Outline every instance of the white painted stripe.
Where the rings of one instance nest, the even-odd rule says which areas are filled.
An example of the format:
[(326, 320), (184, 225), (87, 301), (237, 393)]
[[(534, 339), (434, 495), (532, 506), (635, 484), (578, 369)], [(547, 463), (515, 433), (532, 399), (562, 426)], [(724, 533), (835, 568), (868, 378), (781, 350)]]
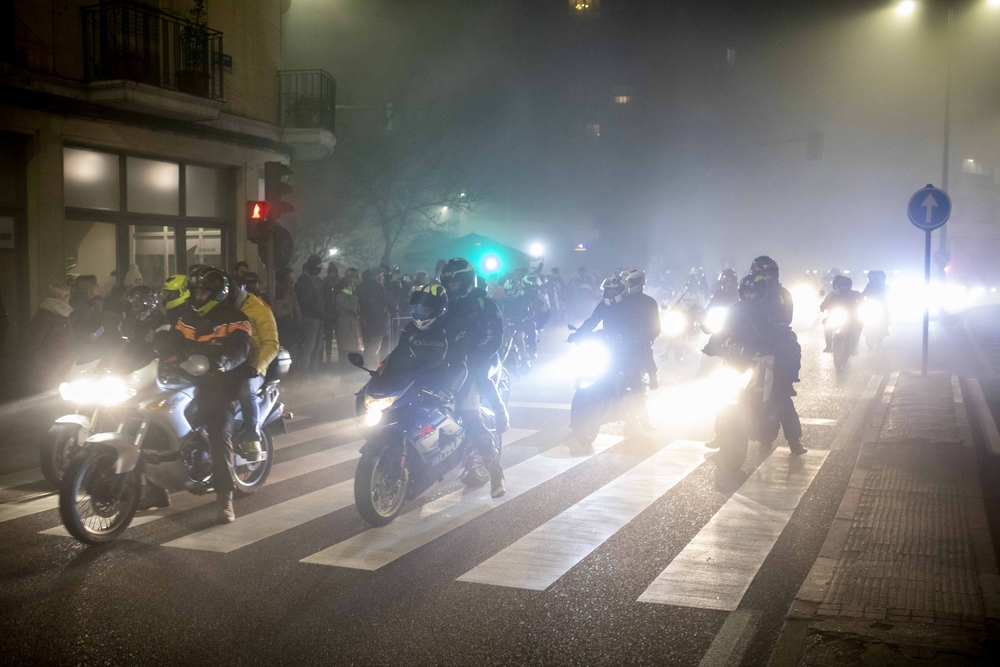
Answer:
[(960, 385), (960, 381), (958, 375), (952, 374), (951, 378), (951, 382), (953, 394), (953, 399), (954, 403), (959, 404), (963, 404), (964, 402)]
[(504, 446), (510, 445), (518, 441), (534, 434), (539, 430), (510, 428), (506, 433), (502, 434), (502, 441)]
[(522, 402), (514, 401), (507, 404), (509, 408), (531, 408), (542, 409), (565, 410), (571, 410), (571, 404), (565, 403), (551, 403), (529, 402)]
[(800, 501), (826, 459), (829, 452), (813, 450), (799, 457), (793, 457), (787, 450), (777, 450), (759, 467), (638, 599), (642, 602), (729, 611), (734, 611), (793, 514)]
[(882, 381), (882, 376), (876, 375), (870, 379), (866, 388), (831, 445), (831, 450), (837, 450), (846, 446), (851, 442), (862, 423)]
[(967, 381), (971, 397), (974, 404), (982, 432), (992, 453), (1000, 455), (1000, 432), (990, 410), (989, 406), (979, 380), (971, 377)]
[(400, 516), (387, 526), (374, 528), (305, 558), (300, 562), (368, 570), (376, 570), (483, 514), (550, 480), (618, 443), (622, 438), (601, 434), (587, 454), (574, 454), (572, 445), (559, 445), (522, 462), (506, 470), (507, 486), (506, 496), (496, 499), (491, 498), (489, 485), (475, 489), (457, 491)]
[[(360, 448), (364, 441), (357, 441), (351, 443), (274, 465), (265, 486), (284, 481), (318, 470), (360, 458)], [(215, 495), (196, 496), (185, 491), (170, 494), (171, 506), (136, 515), (129, 528), (141, 525), (204, 505), (214, 501)], [(70, 534), (60, 525), (40, 532), (40, 534), (66, 536)], [(0, 513), (5, 506), (0, 504)]]
[(535, 590), (546, 589), (703, 463), (706, 450), (702, 442), (675, 441), (635, 466), (612, 481), (458, 578), (460, 581)]
[(345, 481), (241, 517), (234, 523), (214, 526), (165, 543), (161, 546), (223, 553), (227, 553), (280, 533), (354, 504), (354, 479)]
[(326, 422), (307, 428), (276, 436), (274, 440), (274, 449), (277, 450), (335, 435), (352, 429), (356, 430), (355, 437), (360, 437), (360, 432), (357, 428), (356, 418), (349, 418), (330, 422)]
[(39, 467), (31, 469), (7, 474), (0, 476), (0, 490), (28, 484), (43, 480), (44, 476)]
[(57, 492), (47, 494), (9, 502), (0, 505), (0, 523), (11, 520), (54, 509), (58, 507), (59, 503), (59, 497)]
[(756, 631), (759, 620), (762, 614), (760, 610), (736, 610), (729, 615), (699, 664), (699, 667), (734, 667), (740, 664), (747, 648)]
[(816, 418), (800, 418), (800, 423), (803, 425), (832, 426), (837, 424), (838, 420), (834, 419)]
[(899, 371), (891, 373), (882, 396), (882, 403), (889, 404), (890, 402), (898, 380), (899, 375)]

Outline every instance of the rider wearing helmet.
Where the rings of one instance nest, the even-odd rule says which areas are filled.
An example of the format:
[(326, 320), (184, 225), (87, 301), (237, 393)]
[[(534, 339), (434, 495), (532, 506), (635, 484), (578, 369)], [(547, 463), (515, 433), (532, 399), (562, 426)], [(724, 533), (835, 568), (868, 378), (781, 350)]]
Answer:
[[(851, 334), (852, 346), (852, 354), (856, 354), (856, 347), (861, 333), (860, 320), (858, 316), (858, 310), (862, 296), (860, 292), (852, 289), (853, 285), (852, 279), (843, 275), (833, 277), (831, 292), (820, 305), (820, 311), (825, 312), (831, 312), (835, 308), (839, 307), (844, 309), (848, 316), (848, 323), (846, 327)], [(825, 353), (833, 353), (832, 345), (834, 332), (834, 328), (825, 322), (824, 330), (826, 342)]]
[(477, 276), (471, 264), (463, 258), (455, 258), (448, 261), (441, 273), (441, 281), (450, 296), (450, 318), (454, 326), (453, 342), (466, 357), (469, 370), (468, 379), (463, 388), (460, 409), (465, 427), (473, 433), (491, 478), (491, 496), (500, 498), (505, 492), (505, 482), (495, 441), (483, 423), (480, 408), (480, 395), (484, 396), (495, 409), (498, 431), (504, 432), (509, 424), (509, 418), (496, 386), (490, 378), (490, 369), (499, 363), (498, 352), (503, 341), (504, 319), (498, 304), (477, 286)]
[(532, 316), (524, 324), (525, 340), (528, 353), (531, 358), (537, 358), (537, 350), (538, 332), (544, 328), (548, 321), (551, 314), (551, 308), (548, 295), (542, 288), (543, 282), (537, 272), (525, 276), (522, 280), (523, 289), (531, 304)]
[(759, 274), (745, 276), (739, 283), (739, 301), (733, 307), (721, 330), (712, 336), (703, 352), (710, 356), (721, 356), (729, 343), (749, 354), (774, 355), (774, 378), (771, 396), (772, 408), (778, 420), (792, 454), (798, 457), (807, 451), (801, 444), (802, 432), (801, 423), (792, 399), (796, 394), (793, 384), (798, 381), (798, 375), (801, 365), (801, 348), (791, 327), (775, 318), (773, 293), (780, 284)]
[(872, 270), (868, 272), (868, 283), (862, 293), (863, 297), (876, 299), (883, 302), (886, 300), (888, 288), (886, 282), (887, 277), (885, 272), (881, 270)]
[(696, 319), (704, 309), (706, 304), (705, 295), (701, 287), (701, 279), (696, 273), (692, 273), (686, 279), (684, 288), (680, 295), (676, 300), (676, 305)]
[(740, 297), (739, 292), (740, 281), (735, 271), (731, 268), (727, 268), (719, 275), (717, 287), (710, 300), (707, 309), (711, 309), (714, 307), (729, 307), (738, 302)]
[(191, 295), (191, 309), (183, 309), (174, 323), (161, 355), (162, 359), (183, 358), (199, 353), (209, 358), (210, 370), (199, 382), (196, 398), (204, 418), (209, 441), (212, 448), (213, 486), (217, 495), (218, 519), (227, 524), (235, 520), (233, 505), (233, 472), (234, 456), (232, 438), (235, 404), (238, 398), (240, 382), (247, 376), (238, 369), (247, 362), (251, 351), (251, 322), (228, 298), (230, 291), (230, 280), (222, 270), (214, 267), (201, 267), (190, 275), (188, 285)]
[(131, 341), (149, 338), (155, 328), (160, 300), (158, 295), (151, 287), (144, 285), (137, 285), (127, 291), (124, 298), (124, 318), (120, 326), (122, 336)]
[(769, 294), (763, 307), (772, 317), (776, 318), (779, 324), (790, 326), (793, 318), (793, 302), (791, 293), (780, 284), (779, 277), (779, 269), (777, 264), (770, 256), (759, 256), (753, 260), (750, 269), (749, 275), (754, 277), (761, 276), (770, 284)]

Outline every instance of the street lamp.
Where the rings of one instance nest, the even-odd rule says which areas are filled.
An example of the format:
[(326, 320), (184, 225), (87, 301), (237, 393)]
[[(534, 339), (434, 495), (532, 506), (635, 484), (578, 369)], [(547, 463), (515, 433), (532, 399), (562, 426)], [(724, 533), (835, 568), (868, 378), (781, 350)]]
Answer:
[(909, 15), (914, 12), (916, 7), (916, 3), (912, 0), (905, 0), (899, 3), (896, 10), (898, 14), (905, 15)]
[(544, 248), (541, 243), (536, 243), (531, 245), (530, 250), (530, 254), (538, 259), (544, 255)]

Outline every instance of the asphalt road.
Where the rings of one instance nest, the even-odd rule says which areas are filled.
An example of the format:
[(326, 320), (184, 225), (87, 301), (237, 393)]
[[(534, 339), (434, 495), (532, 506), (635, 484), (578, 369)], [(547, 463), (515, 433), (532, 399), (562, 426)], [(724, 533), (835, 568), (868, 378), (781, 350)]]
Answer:
[[(876, 400), (894, 372), (919, 369), (919, 334), (914, 324), (899, 323), (884, 350), (862, 352), (839, 378), (816, 326), (796, 325), (803, 347), (803, 366), (796, 404), (806, 423), (803, 462), (792, 461), (782, 438), (771, 453), (752, 445), (742, 479), (722, 481), (700, 445), (713, 436), (712, 391), (699, 376), (701, 361), (660, 359), (662, 388), (649, 397), (656, 433), (628, 439), (608, 427), (591, 453), (572, 446), (567, 426), (573, 383), (560, 330), (547, 331), (541, 358), (528, 376), (517, 381), (512, 396), (512, 426), (504, 452), (509, 496), (498, 503), (482, 493), (446, 489), (409, 505), (406, 513), (385, 529), (369, 529), (355, 510), (350, 494), (359, 436), (352, 419), (354, 378), (287, 387), (286, 399), (296, 418), (278, 444), (273, 481), (254, 496), (236, 501), (238, 521), (224, 530), (213, 528), (214, 507), (175, 493), (172, 512), (130, 528), (119, 542), (88, 548), (59, 533), (59, 515), (47, 499), (44, 483), (28, 482), (36, 454), (30, 438), (44, 428), (53, 400), (0, 407), (0, 522), (0, 662), (11, 664), (624, 664), (766, 664), (787, 610), (816, 556), (853, 470), (867, 401)], [(931, 368), (981, 378), (990, 408), (1000, 417), (1000, 384), (984, 373), (983, 354), (1000, 361), (1000, 317), (984, 310), (972, 330), (979, 347), (971, 345), (960, 322), (933, 327)], [(996, 502), (989, 508), (996, 538)]]

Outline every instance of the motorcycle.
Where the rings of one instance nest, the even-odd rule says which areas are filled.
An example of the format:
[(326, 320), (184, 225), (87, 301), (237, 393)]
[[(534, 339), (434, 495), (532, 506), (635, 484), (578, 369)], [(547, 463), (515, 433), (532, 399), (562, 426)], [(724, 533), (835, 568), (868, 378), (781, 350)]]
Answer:
[[(405, 502), (417, 499), (433, 487), (441, 488), (459, 480), (469, 488), (479, 487), (489, 482), (490, 474), (455, 414), (454, 398), (446, 393), (436, 393), (422, 386), (407, 364), (388, 361), (375, 370), (365, 369), (361, 354), (352, 353), (347, 357), (353, 365), (369, 373), (371, 378), (358, 394), (357, 408), (359, 416), (364, 418), (366, 443), (361, 449), (361, 456), (355, 474), (354, 491), (356, 506), (363, 519), (372, 526), (383, 526), (394, 520), (401, 512)], [(482, 406), (483, 421), (495, 440), (499, 452), (502, 448), (502, 436), (496, 429), (494, 412)]]
[(889, 332), (889, 319), (886, 307), (882, 300), (869, 296), (864, 298), (859, 307), (859, 318), (862, 324), (867, 348), (871, 350), (882, 347)]
[(695, 351), (697, 341), (701, 334), (702, 328), (700, 322), (702, 313), (688, 310), (679, 305), (667, 306), (661, 317), (661, 329), (663, 334), (667, 339), (667, 348), (661, 356), (666, 357), (672, 356), (678, 361), (682, 361), (688, 356)]
[(82, 355), (75, 360), (59, 390), (61, 398), (76, 407), (73, 412), (57, 418), (45, 436), (39, 450), (40, 468), (45, 478), (52, 487), (58, 489), (70, 460), (79, 452), (83, 444), (90, 435), (114, 427), (103, 422), (106, 409), (125, 400), (130, 395), (144, 390), (156, 380), (156, 354), (145, 340), (132, 342), (117, 336), (104, 335), (97, 340)]
[(857, 353), (857, 344), (861, 333), (855, 318), (845, 307), (835, 307), (830, 312), (825, 323), (826, 327), (833, 330), (832, 347), (835, 367), (838, 371), (842, 371), (846, 368), (851, 357)]
[(732, 471), (741, 468), (746, 457), (750, 439), (770, 448), (778, 436), (780, 425), (771, 403), (774, 380), (774, 357), (769, 355), (755, 355), (742, 350), (727, 350), (723, 357), (725, 364), (716, 380), (719, 384), (718, 394), (724, 399), (716, 420), (716, 441), (719, 445), (719, 451), (712, 458), (726, 469)]
[[(613, 340), (601, 329), (576, 340), (573, 354), (572, 367), (577, 369), (576, 389), (571, 403), (570, 426), (576, 440), (583, 445), (591, 445), (596, 438), (602, 425), (617, 421), (637, 422), (640, 416), (638, 405), (645, 402), (645, 385), (641, 370), (636, 368), (637, 360), (628, 357), (635, 348), (634, 341)], [(575, 327), (569, 325), (569, 330), (578, 331)]]
[[(213, 493), (211, 449), (203, 419), (194, 400), (199, 378), (209, 370), (208, 359), (202, 355), (192, 355), (178, 366), (159, 363), (155, 382), (143, 391), (126, 391), (126, 397), (107, 409), (105, 420), (116, 423), (116, 430), (94, 434), (87, 438), (81, 450), (69, 463), (60, 488), (60, 514), (64, 525), (71, 535), (88, 545), (113, 541), (128, 528), (135, 514), (141, 495), (143, 476), (155, 486), (172, 491), (185, 490), (198, 495)], [(292, 362), (283, 348), (270, 366), (258, 396), (263, 455), (259, 461), (248, 461), (240, 455), (239, 441), (235, 443), (235, 493), (249, 496), (264, 485), (271, 469), (274, 453), (272, 434), (284, 431), (284, 407), (279, 401), (278, 385)], [(237, 406), (234, 433), (241, 432), (242, 416)]]

